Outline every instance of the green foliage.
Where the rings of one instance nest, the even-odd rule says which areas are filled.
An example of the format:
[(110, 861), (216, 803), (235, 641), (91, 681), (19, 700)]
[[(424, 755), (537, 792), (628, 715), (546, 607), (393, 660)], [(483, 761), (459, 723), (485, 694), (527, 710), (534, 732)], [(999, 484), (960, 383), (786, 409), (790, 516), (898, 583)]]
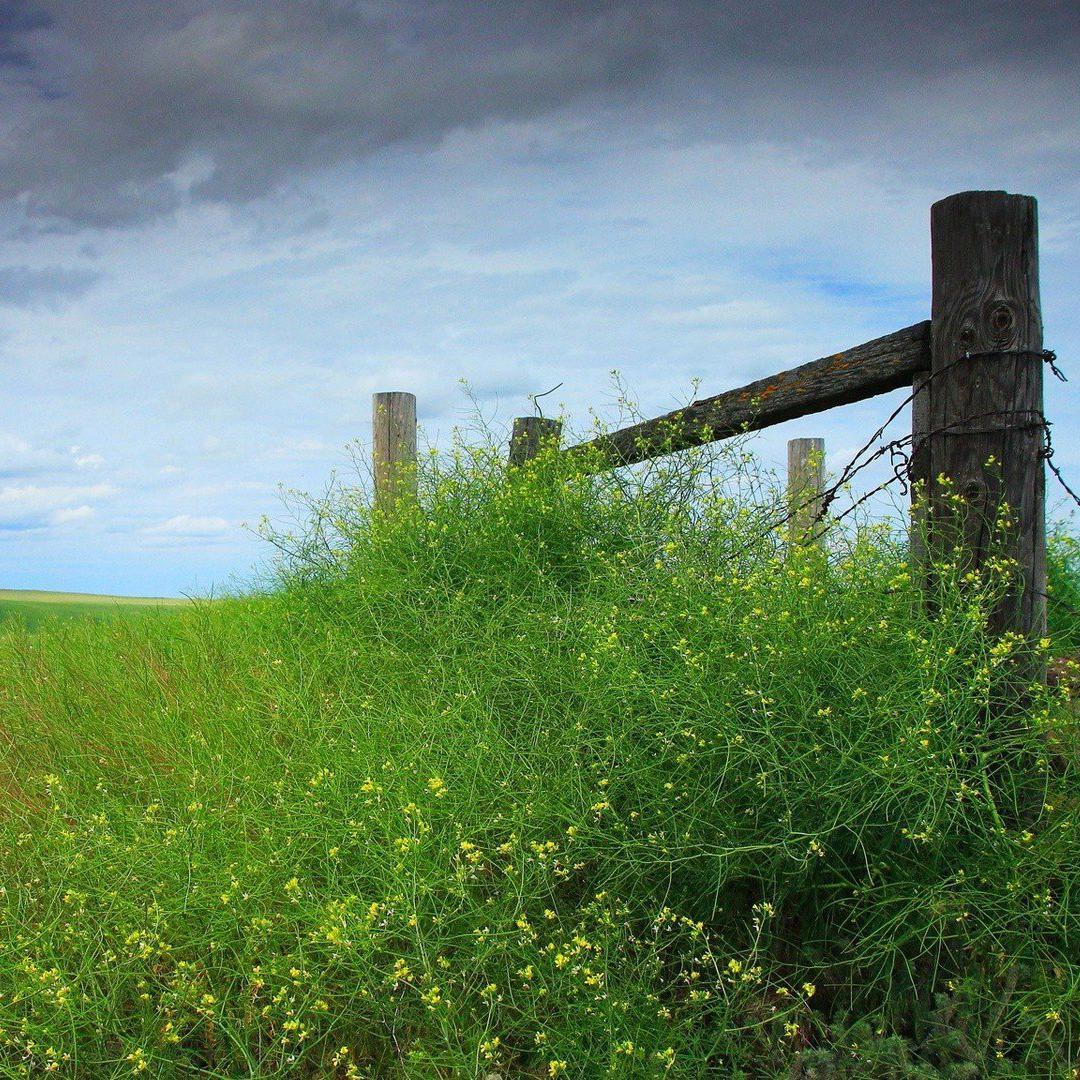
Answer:
[(1048, 544), (1048, 578), (1047, 597), (1048, 617), (1058, 655), (1080, 654), (1080, 542), (1059, 527), (1051, 533)]
[(8, 1075), (130, 1076), (522, 1077), (948, 1077), (1068, 1076), (1080, 1022), (1075, 900), (1080, 862), (1077, 762), (1057, 748), (1073, 719), (1066, 702), (1037, 687), (1018, 686), (1013, 662), (1023, 643), (987, 640), (983, 617), (1002, 581), (945, 582), (933, 615), (925, 611), (896, 539), (877, 527), (834, 536), (831, 551), (787, 550), (760, 503), (739, 498), (741, 456), (675, 459), (668, 468), (595, 480), (583, 464), (549, 457), (511, 474), (485, 449), (424, 464), (420, 503), (380, 517), (349, 491), (309, 504), (304, 529), (271, 538), (286, 556), (268, 593), (144, 620), (0, 634), (0, 777), (7, 793), (0, 819), (0, 1065)]

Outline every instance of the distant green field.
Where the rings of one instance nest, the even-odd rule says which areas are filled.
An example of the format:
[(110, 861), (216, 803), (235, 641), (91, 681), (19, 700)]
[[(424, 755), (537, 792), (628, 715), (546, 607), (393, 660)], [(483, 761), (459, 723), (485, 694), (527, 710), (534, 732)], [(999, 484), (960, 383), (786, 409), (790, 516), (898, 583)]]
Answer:
[(100, 618), (132, 613), (137, 610), (165, 606), (174, 606), (185, 603), (184, 599), (151, 597), (135, 597), (26, 590), (0, 590), (0, 627), (6, 621), (17, 619), (33, 627), (50, 618)]

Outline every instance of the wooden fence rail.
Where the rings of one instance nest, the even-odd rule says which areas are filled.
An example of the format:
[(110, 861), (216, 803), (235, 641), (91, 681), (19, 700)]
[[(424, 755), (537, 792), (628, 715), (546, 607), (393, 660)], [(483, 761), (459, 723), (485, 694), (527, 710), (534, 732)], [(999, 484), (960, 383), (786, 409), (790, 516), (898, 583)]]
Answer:
[[(1037, 639), (1045, 633), (1046, 566), (1044, 504), (1042, 333), (1038, 283), (1037, 208), (1033, 197), (989, 191), (957, 193), (931, 207), (932, 318), (854, 347), (568, 448), (595, 468), (615, 468), (752, 431), (905, 387), (913, 387), (911, 481), (926, 498), (926, 512), (914, 529), (923, 554), (942, 556), (960, 551), (964, 567), (978, 570), (993, 556), (1016, 560), (1017, 580), (991, 616), (991, 629)], [(411, 414), (392, 395), (376, 395), (376, 501), (382, 506), (415, 492), (415, 399)], [(515, 420), (509, 462), (519, 467), (560, 437), (558, 421), (528, 416)], [(821, 491), (824, 478), (807, 472), (807, 447), (800, 447), (790, 470), (802, 491)]]
[(686, 407), (597, 438), (571, 450), (597, 456), (607, 468), (633, 464), (670, 452), (718, 441), (911, 385), (916, 372), (930, 368), (930, 322), (922, 322), (869, 342), (757, 381), (744, 387), (699, 400)]

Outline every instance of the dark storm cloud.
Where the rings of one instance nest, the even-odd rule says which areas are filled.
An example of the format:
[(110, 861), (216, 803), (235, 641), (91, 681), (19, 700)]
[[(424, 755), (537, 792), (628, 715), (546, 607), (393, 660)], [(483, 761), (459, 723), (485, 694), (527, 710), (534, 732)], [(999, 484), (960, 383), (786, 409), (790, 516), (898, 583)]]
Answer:
[(29, 54), (17, 44), (18, 37), (32, 30), (40, 30), (49, 24), (44, 14), (29, 7), (25, 0), (0, 0), (0, 66), (14, 67), (27, 66), (30, 61)]
[(55, 267), (39, 269), (20, 266), (16, 267), (0, 267), (0, 305), (29, 308), (38, 307), (56, 307), (65, 301), (77, 298), (90, 289), (102, 276), (99, 272)]
[(28, 213), (105, 226), (166, 212), (184, 197), (241, 201), (264, 194), (299, 171), (371, 154), (394, 144), (431, 142), (456, 129), (494, 119), (527, 119), (589, 98), (599, 104), (630, 101), (662, 112), (673, 89), (690, 92), (718, 132), (783, 134), (844, 124), (858, 138), (861, 113), (898, 86), (918, 95), (920, 80), (966, 69), (1030, 71), (1036, 84), (1075, 63), (1078, 19), (1070, 3), (755, 5), (682, 2), (537, 3), (511, 0), (485, 6), (469, 0), (366, 3), (336, 0), (42, 0), (38, 2), (0, 3), (0, 87), (0, 199), (22, 198)]

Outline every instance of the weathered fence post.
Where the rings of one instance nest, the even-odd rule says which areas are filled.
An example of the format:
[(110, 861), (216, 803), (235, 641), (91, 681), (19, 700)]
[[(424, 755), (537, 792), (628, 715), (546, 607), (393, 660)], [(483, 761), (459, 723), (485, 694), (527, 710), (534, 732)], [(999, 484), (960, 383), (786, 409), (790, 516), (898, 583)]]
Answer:
[(912, 424), (912, 437), (908, 479), (910, 484), (911, 506), (910, 531), (910, 553), (909, 562), (913, 572), (922, 582), (927, 558), (926, 544), (927, 526), (926, 502), (928, 494), (929, 468), (929, 447), (927, 439), (931, 424), (930, 417), (930, 395), (931, 379), (929, 370), (913, 375), (911, 420)]
[[(953, 195), (934, 204), (931, 213), (932, 259), (931, 377), (923, 392), (929, 394), (927, 423), (925, 473), (929, 481), (929, 544), (932, 553), (949, 560), (957, 546), (964, 569), (983, 569), (992, 554), (1016, 560), (1017, 584), (1005, 594), (989, 620), (995, 634), (1015, 632), (1030, 640), (1045, 635), (1046, 617), (1045, 481), (1042, 448), (1044, 435), (1042, 329), (1039, 297), (1036, 199), (997, 191), (974, 191)], [(1002, 507), (1007, 506), (1008, 526), (995, 531), (995, 522)]]
[(787, 491), (789, 535), (792, 542), (797, 543), (806, 541), (812, 537), (819, 543), (823, 541), (824, 527), (820, 520), (823, 508), (825, 443), (823, 438), (798, 438), (787, 441), (788, 452), (787, 465), (788, 470)]
[(373, 457), (376, 507), (388, 512), (401, 501), (415, 500), (417, 489), (416, 465), (417, 447), (416, 397), (406, 392), (383, 392), (373, 394)]
[(521, 466), (527, 461), (537, 456), (545, 446), (559, 443), (562, 425), (559, 420), (536, 416), (518, 418), (514, 419), (510, 444), (509, 460), (510, 466)]

